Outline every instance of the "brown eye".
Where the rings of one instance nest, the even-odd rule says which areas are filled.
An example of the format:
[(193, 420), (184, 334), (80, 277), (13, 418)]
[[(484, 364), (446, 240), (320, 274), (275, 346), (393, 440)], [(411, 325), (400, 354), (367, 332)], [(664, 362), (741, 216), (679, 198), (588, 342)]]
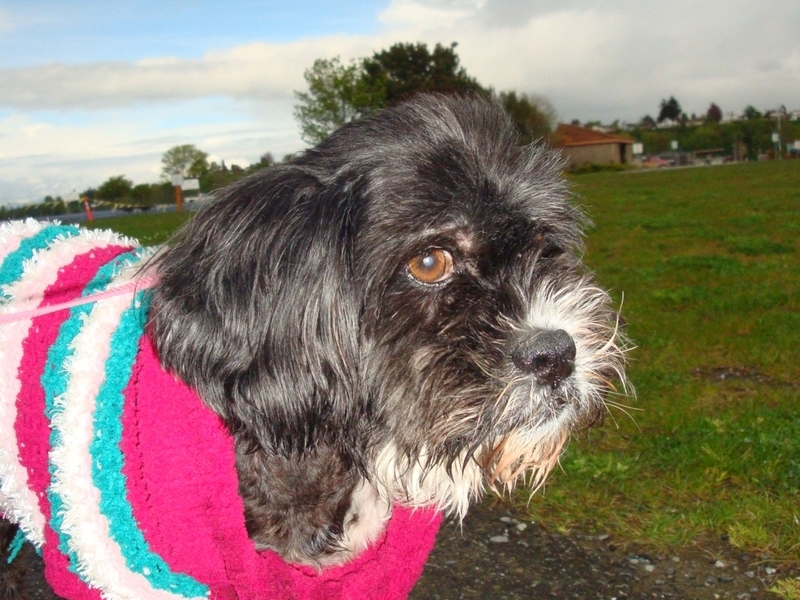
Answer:
[(453, 270), (453, 260), (452, 256), (448, 251), (438, 248), (434, 248), (412, 258), (407, 264), (408, 270), (411, 276), (418, 281), (425, 284), (431, 284), (443, 282), (451, 277)]

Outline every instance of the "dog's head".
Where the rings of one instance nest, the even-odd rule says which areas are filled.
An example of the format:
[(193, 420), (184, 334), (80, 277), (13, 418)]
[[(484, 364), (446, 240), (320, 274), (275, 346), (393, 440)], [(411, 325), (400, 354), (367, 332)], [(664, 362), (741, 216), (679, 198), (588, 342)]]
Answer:
[(603, 396), (624, 379), (622, 346), (608, 295), (595, 285), (581, 264), (583, 214), (574, 206), (557, 157), (541, 145), (518, 147), (511, 123), (500, 107), (484, 99), (423, 96), (343, 127), (325, 142), (295, 159), (242, 180), (197, 214), (162, 260), (153, 332), (163, 363), (192, 385), (249, 449), (287, 456), (333, 449), (387, 495), (417, 505), (432, 504), (461, 513), (486, 484), (510, 485), (526, 473), (538, 484), (557, 459), (571, 429), (598, 419), (605, 411)]

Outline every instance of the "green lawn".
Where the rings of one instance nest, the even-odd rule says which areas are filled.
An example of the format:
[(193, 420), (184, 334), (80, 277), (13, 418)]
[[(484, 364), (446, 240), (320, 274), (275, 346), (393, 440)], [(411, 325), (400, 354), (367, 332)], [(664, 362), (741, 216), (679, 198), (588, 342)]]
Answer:
[(634, 344), (629, 371), (637, 396), (628, 415), (612, 408), (604, 427), (576, 437), (543, 495), (537, 495), (529, 507), (533, 518), (567, 527), (575, 525), (613, 531), (627, 540), (663, 544), (684, 543), (708, 533), (728, 535), (732, 543), (791, 561), (800, 560), (800, 286), (800, 160), (654, 172), (603, 173), (573, 177), (575, 189), (596, 225), (589, 233), (586, 261), (618, 301), (624, 296), (622, 311)]
[(110, 229), (139, 240), (144, 245), (156, 245), (165, 242), (173, 232), (191, 216), (191, 212), (185, 211), (183, 212), (164, 212), (144, 213), (98, 220), (86, 225), (93, 229)]
[[(564, 527), (594, 527), (628, 540), (677, 545), (707, 534), (727, 534), (733, 543), (786, 560), (800, 561), (800, 291), (800, 160), (654, 172), (600, 173), (573, 177), (575, 190), (595, 224), (588, 237), (586, 261), (619, 302), (624, 295), (623, 313), (636, 348), (632, 353), (629, 374), (638, 394), (629, 413), (612, 409), (603, 428), (576, 436), (543, 494), (537, 494), (529, 506), (534, 519)], [(186, 217), (172, 213), (135, 216), (97, 222), (152, 244), (163, 241)]]

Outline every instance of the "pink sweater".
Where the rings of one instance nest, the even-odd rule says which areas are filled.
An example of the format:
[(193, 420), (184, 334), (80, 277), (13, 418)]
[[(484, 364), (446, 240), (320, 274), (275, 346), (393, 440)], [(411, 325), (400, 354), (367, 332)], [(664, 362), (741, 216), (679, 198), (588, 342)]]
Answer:
[(134, 249), (132, 240), (65, 227), (44, 226), (31, 221), (0, 226), (0, 320), (0, 404), (0, 512), (19, 525), (27, 538), (42, 549), (46, 577), (56, 593), (68, 599), (129, 598), (138, 600), (192, 598), (249, 599), (405, 599), (420, 575), (442, 518), (437, 512), (396, 507), (381, 539), (349, 564), (319, 571), (286, 563), (272, 551), (257, 552), (246, 533), (235, 468), (233, 442), (219, 418), (185, 384), (163, 370), (144, 328), (149, 304), (149, 293), (143, 289), (34, 317), (20, 313), (112, 289), (138, 277), (137, 265), (149, 253)]

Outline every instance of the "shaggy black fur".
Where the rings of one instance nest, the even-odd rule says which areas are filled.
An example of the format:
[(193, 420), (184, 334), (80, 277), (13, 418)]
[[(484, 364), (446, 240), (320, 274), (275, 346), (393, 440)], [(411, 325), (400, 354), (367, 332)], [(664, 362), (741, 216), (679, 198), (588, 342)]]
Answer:
[[(197, 390), (206, 403), (223, 418), (236, 440), (238, 467), (248, 529), (258, 547), (273, 547), (289, 559), (312, 563), (338, 551), (347, 528), (361, 516), (351, 505), (351, 494), (365, 479), (382, 491), (412, 488), (422, 482), (381, 483), (375, 464), (380, 450), (395, 447), (398, 465), (425, 464), (423, 471), (462, 469), (463, 463), (493, 459), (480, 453), (509, 431), (545, 424), (570, 402), (583, 417), (600, 412), (597, 399), (583, 397), (571, 378), (573, 359), (560, 357), (544, 378), (523, 367), (519, 347), (536, 338), (528, 311), (545, 284), (568, 289), (589, 285), (580, 263), (582, 216), (572, 204), (556, 158), (541, 146), (519, 147), (507, 116), (496, 103), (478, 98), (423, 96), (343, 127), (321, 145), (288, 162), (260, 172), (223, 191), (186, 226), (160, 259), (151, 332), (163, 363)], [(453, 271), (444, 281), (426, 285), (409, 274), (409, 260), (439, 248), (453, 256)], [(615, 315), (604, 303), (591, 310), (591, 319), (605, 332)], [(620, 372), (617, 358), (609, 358), (594, 375), (607, 381)], [(514, 378), (522, 376), (524, 392), (503, 394)]]

